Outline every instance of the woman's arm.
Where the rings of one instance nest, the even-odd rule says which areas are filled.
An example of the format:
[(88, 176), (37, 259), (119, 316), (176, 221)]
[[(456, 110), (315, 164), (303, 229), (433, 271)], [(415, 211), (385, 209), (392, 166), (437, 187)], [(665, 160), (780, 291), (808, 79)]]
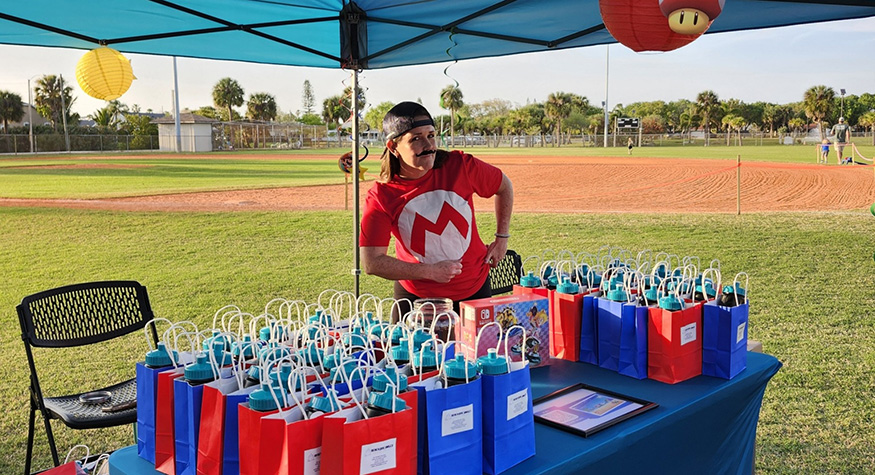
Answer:
[[(514, 196), (512, 183), (506, 175), (502, 174), (502, 182), (495, 196), (496, 235), (500, 235), (509, 236), (509, 229), (513, 206)], [(508, 243), (508, 237), (500, 237), (496, 236), (492, 243), (488, 246), (486, 260), (494, 268), (498, 263), (506, 254)]]
[(446, 283), (461, 272), (462, 266), (459, 260), (446, 260), (434, 264), (412, 263), (402, 261), (387, 254), (387, 246), (360, 247), (364, 272), (369, 275), (375, 275), (390, 280), (430, 280), (440, 283)]

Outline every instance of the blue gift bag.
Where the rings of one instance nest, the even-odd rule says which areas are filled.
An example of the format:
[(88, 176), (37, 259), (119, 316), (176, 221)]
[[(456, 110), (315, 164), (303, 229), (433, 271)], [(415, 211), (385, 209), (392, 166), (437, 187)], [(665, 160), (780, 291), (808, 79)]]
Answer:
[(204, 386), (200, 385), (193, 386), (182, 378), (174, 380), (174, 433), (176, 468), (176, 475), (196, 475), (197, 443), (201, 414), (201, 406)]
[(725, 307), (718, 304), (716, 299), (703, 304), (703, 344), (702, 374), (727, 379), (731, 379), (746, 368), (749, 313), (749, 302), (733, 307)]
[(618, 372), (619, 366), (622, 311), (626, 301), (614, 301), (601, 297), (595, 299), (597, 322), (597, 331), (598, 339), (597, 343), (598, 361), (598, 365), (603, 368)]
[(482, 375), (483, 417), (483, 472), (494, 475), (503, 472), (525, 460), (535, 455), (535, 437), (530, 374), (528, 364), (524, 362), (511, 363), (510, 372), (500, 375)]
[(482, 387), (482, 379), (478, 377), (466, 383), (442, 389), (440, 377), (434, 377), (410, 385), (418, 391), (419, 418), (417, 426), (419, 433), (420, 447), (419, 472), (426, 475), (441, 474), (461, 474), (479, 475), (483, 474)]
[(648, 306), (639, 306), (633, 302), (622, 306), (618, 372), (622, 374), (639, 379), (647, 379), (647, 359), (648, 349), (647, 342)]
[(144, 362), (137, 362), (136, 367), (137, 420), (137, 456), (155, 465), (155, 434), (158, 373), (174, 368), (172, 367), (153, 368), (146, 366)]
[(598, 338), (596, 308), (596, 297), (593, 295), (586, 295), (583, 299), (582, 318), (580, 340), (580, 352), (579, 361), (594, 364), (598, 364)]

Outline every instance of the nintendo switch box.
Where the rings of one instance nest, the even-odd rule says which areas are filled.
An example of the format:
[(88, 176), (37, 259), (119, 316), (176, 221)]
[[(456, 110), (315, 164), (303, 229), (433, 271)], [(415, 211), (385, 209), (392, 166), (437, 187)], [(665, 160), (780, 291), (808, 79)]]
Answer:
[[(505, 338), (507, 342), (507, 350), (513, 361), (519, 361), (524, 353), (531, 367), (548, 364), (550, 351), (549, 336), (548, 298), (534, 294), (520, 294), (465, 301), (460, 302), (461, 325), (456, 328), (456, 339), (465, 345), (468, 357), (473, 356), (478, 332), (486, 326), (476, 351), (477, 357), (485, 355), (489, 348), (498, 348), (498, 354), (504, 355)], [(499, 325), (503, 336), (499, 342)], [(487, 325), (496, 321), (498, 325)]]

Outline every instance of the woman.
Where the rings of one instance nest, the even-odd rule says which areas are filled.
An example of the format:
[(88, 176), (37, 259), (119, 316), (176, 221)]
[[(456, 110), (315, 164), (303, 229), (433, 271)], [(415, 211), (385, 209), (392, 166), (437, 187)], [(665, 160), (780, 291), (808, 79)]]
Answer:
[[(459, 301), (492, 296), (487, 272), (505, 256), (509, 236), (509, 227), (513, 204), (513, 189), (510, 180), (497, 168), (460, 151), (437, 150), (434, 123), (426, 108), (417, 103), (404, 101), (393, 107), (382, 121), (387, 144), (382, 156), (380, 180), (368, 192), (362, 220), (360, 238), (364, 273), (395, 281), (394, 294), (395, 299), (446, 298), (452, 299), (457, 313)], [(495, 197), (496, 230), (493, 241), (487, 246), (481, 240), (477, 230), (472, 198), (475, 193), (484, 198)], [(395, 257), (386, 254), (391, 235), (396, 238)], [(401, 316), (410, 309), (400, 309)]]

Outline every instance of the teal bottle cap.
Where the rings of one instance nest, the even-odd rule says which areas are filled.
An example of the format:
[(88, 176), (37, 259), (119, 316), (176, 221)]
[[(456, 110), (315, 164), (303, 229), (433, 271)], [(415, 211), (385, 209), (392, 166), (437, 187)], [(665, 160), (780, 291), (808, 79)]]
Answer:
[(358, 366), (358, 361), (355, 359), (345, 359), (340, 365), (330, 370), (330, 376), (331, 380), (335, 380), (336, 373), (339, 371), (343, 371), (342, 375), (346, 375), (347, 378), (351, 380), (360, 380), (365, 371), (355, 371)]
[(609, 290), (606, 294), (606, 297), (608, 300), (620, 302), (621, 301), (627, 301), (627, 294), (624, 289), (622, 285), (617, 285)]
[(467, 362), (462, 354), (457, 354), (454, 360), (448, 361), (445, 365), (445, 373), (448, 378), (458, 379), (462, 380), (467, 378), (469, 379), (475, 377), (478, 373), (476, 365), (472, 363)]
[(573, 295), (579, 293), (580, 288), (578, 284), (571, 282), (568, 277), (562, 277), (562, 281), (557, 287), (557, 292), (564, 294), (569, 294)]
[(400, 326), (396, 326), (391, 334), (391, 341), (392, 345), (398, 345), (401, 339), (403, 339), (405, 334), (404, 329)]
[(410, 357), (408, 345), (408, 340), (405, 338), (401, 338), (397, 345), (391, 347), (390, 352), (393, 360), (399, 361), (410, 361)]
[(270, 340), (270, 334), (271, 332), (269, 327), (264, 327), (259, 330), (259, 339), (266, 342)]
[(422, 347), (421, 351), (414, 353), (413, 359), (413, 363), (416, 368), (422, 367), (429, 368), (435, 368), (441, 363), (442, 355), (436, 352), (432, 345), (427, 344)]
[(673, 295), (669, 295), (659, 298), (659, 307), (666, 310), (673, 311), (683, 310), (683, 302)]
[(145, 364), (154, 368), (170, 366), (177, 357), (177, 352), (173, 350), (173, 361), (171, 358), (163, 342), (159, 342), (156, 349), (148, 352), (145, 357)]
[(305, 351), (301, 352), (299, 356), (301, 362), (306, 365), (313, 366), (318, 365), (323, 358), (324, 354), (322, 350), (318, 348), (315, 343), (310, 343)]
[(368, 404), (372, 406), (378, 407), (388, 411), (401, 411), (406, 407), (406, 403), (402, 399), (395, 397), (392, 392), (371, 392), (368, 396)]
[(343, 358), (343, 354), (341, 349), (335, 346), (333, 353), (325, 357), (323, 364), (323, 368), (330, 371), (333, 368), (337, 367), (340, 363)]
[(650, 302), (657, 302), (658, 300), (658, 291), (657, 287), (652, 287), (646, 290), (645, 289), (644, 295), (646, 299)]
[(253, 358), (255, 355), (255, 345), (253, 344), (251, 336), (245, 335), (242, 342), (233, 342), (231, 349), (231, 353), (233, 357), (238, 358), (242, 357), (242, 359), (247, 360)]
[(229, 352), (225, 351), (225, 343), (220, 340), (214, 340), (213, 342), (212, 349), (214, 356), (215, 361), (218, 366), (225, 366), (230, 365), (233, 361), (233, 355)]
[(379, 373), (373, 377), (373, 389), (377, 392), (392, 392), (392, 386), (388, 383), (390, 382), (396, 386), (398, 392), (402, 392), (408, 389), (408, 380), (407, 376), (398, 373), (396, 365), (387, 365), (383, 373)]
[(367, 339), (365, 334), (360, 326), (355, 326), (352, 331), (347, 333), (343, 334), (342, 338), (342, 342), (348, 347), (353, 346), (363, 347), (367, 345)]
[(332, 326), (332, 321), (331, 314), (327, 313), (322, 310), (316, 310), (316, 314), (309, 317), (308, 322), (312, 324), (316, 323), (330, 327)]
[(723, 291), (724, 293), (731, 294), (734, 292), (738, 294), (740, 296), (745, 296), (746, 292), (745, 293), (745, 289), (742, 288), (738, 282), (734, 285), (735, 286), (731, 285), (724, 286)]
[(528, 272), (527, 275), (521, 277), (520, 282), (520, 286), (527, 288), (536, 288), (541, 286), (541, 281), (538, 277), (534, 276), (533, 272)]
[(487, 350), (487, 355), (478, 358), (477, 362), (481, 373), (487, 375), (497, 375), (506, 374), (508, 371), (508, 366), (506, 358), (497, 355), (497, 351), (494, 347)]
[(247, 371), (247, 377), (251, 379), (256, 381), (260, 381), (260, 369), (259, 365), (252, 365)]
[(184, 377), (186, 381), (192, 382), (211, 381), (215, 379), (213, 370), (208, 360), (208, 355), (204, 353), (199, 353), (196, 357), (196, 362), (185, 367), (184, 372)]
[(413, 347), (414, 351), (419, 351), (424, 343), (428, 341), (433, 337), (422, 329), (417, 329), (413, 335)]
[(556, 274), (557, 273), (553, 273), (546, 279), (547, 281), (547, 286), (550, 287), (556, 287), (558, 284), (558, 278)]
[(270, 384), (262, 383), (259, 388), (251, 393), (248, 400), (250, 408), (257, 411), (264, 412), (271, 411), (277, 409), (277, 405), (274, 399), (275, 394), (276, 399), (282, 401), (283, 396), (280, 388)]
[(338, 400), (336, 391), (331, 388), (327, 388), (327, 395), (325, 396), (318, 395), (311, 398), (309, 407), (316, 411), (327, 413), (334, 412), (340, 409), (340, 404)]

